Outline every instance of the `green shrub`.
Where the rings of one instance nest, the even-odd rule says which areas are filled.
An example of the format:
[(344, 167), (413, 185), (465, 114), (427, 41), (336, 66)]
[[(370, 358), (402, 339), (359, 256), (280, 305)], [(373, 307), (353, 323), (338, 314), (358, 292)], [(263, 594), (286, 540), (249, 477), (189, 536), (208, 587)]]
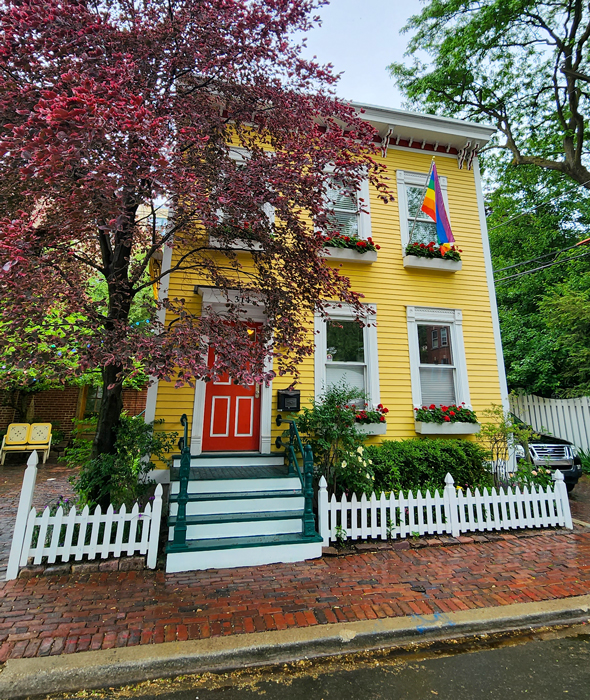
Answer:
[(445, 485), (445, 475), (450, 472), (456, 485), (464, 489), (494, 485), (492, 476), (486, 464), (487, 452), (474, 442), (463, 440), (431, 439), (416, 438), (402, 441), (385, 441), (380, 445), (367, 447), (367, 456), (372, 462), (372, 466), (375, 477), (375, 491), (410, 491), (442, 490)]
[[(357, 484), (362, 466), (354, 456), (357, 452), (358, 447), (363, 445), (365, 436), (358, 431), (354, 411), (349, 408), (350, 402), (366, 399), (364, 394), (357, 389), (351, 388), (343, 382), (329, 387), (318, 399), (311, 399), (312, 408), (304, 407), (295, 420), (304, 443), (309, 442), (313, 452), (316, 477), (325, 476), (331, 492), (338, 493), (342, 490), (354, 492), (357, 488)], [(343, 461), (347, 465), (342, 469)]]
[(154, 423), (145, 423), (142, 417), (123, 414), (117, 433), (115, 454), (103, 454), (91, 460), (92, 440), (82, 434), (74, 438), (73, 446), (66, 451), (66, 461), (69, 466), (81, 466), (79, 474), (70, 480), (82, 504), (93, 506), (100, 504), (103, 509), (111, 504), (117, 509), (123, 504), (130, 508), (136, 501), (143, 505), (154, 483), (147, 474), (156, 466), (151, 460), (150, 455), (167, 463), (165, 454), (170, 452), (174, 445), (177, 433), (154, 431)]

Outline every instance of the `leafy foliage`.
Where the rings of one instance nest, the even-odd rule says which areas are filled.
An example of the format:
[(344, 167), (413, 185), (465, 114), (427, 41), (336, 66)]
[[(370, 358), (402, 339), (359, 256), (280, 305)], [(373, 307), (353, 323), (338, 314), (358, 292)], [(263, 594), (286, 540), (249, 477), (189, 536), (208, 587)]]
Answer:
[(439, 406), (432, 404), (429, 406), (424, 406), (420, 408), (415, 408), (415, 419), (422, 422), (442, 424), (445, 423), (477, 423), (478, 419), (474, 411), (463, 406), (449, 405), (451, 406)]
[(444, 489), (445, 484), (444, 480), (447, 473), (451, 474), (457, 486), (464, 488), (484, 487), (493, 485), (492, 476), (486, 464), (487, 456), (486, 451), (473, 441), (461, 440), (426, 439), (417, 438), (403, 441), (384, 441), (380, 446), (368, 446), (367, 455), (371, 459), (375, 477), (375, 491), (416, 491), (420, 489), (423, 493), (427, 490)]
[(588, 148), (588, 42), (590, 38), (590, 8), (578, 0), (515, 0), (431, 0), (425, 3), (421, 13), (410, 18), (405, 30), (413, 32), (407, 54), (414, 62), (410, 65), (392, 63), (390, 70), (412, 105), (431, 111), (494, 124), (503, 137), (496, 143), (519, 165), (529, 164), (565, 174), (580, 185), (590, 187), (590, 170), (586, 167), (585, 154)]
[[(301, 413), (295, 418), (298, 429), (306, 438), (312, 448), (317, 477), (324, 476), (332, 492), (335, 492), (341, 488), (356, 488), (357, 477), (353, 475), (358, 466), (357, 451), (363, 445), (364, 437), (356, 428), (355, 413), (349, 406), (353, 401), (365, 399), (363, 392), (348, 386), (343, 382), (329, 387), (322, 395), (311, 400), (311, 408), (303, 407)], [(347, 477), (342, 472), (342, 463), (348, 463)]]
[(588, 307), (586, 290), (590, 287), (590, 259), (586, 248), (572, 247), (585, 236), (590, 220), (590, 196), (584, 191), (571, 192), (576, 188), (555, 173), (544, 172), (532, 166), (520, 167), (509, 166), (488, 157), (488, 161), (493, 167), (495, 189), (488, 197), (488, 222), (491, 250), (496, 272), (496, 291), (501, 325), (505, 364), (509, 387), (548, 397), (583, 395), (587, 390), (589, 367), (583, 348), (588, 348), (589, 336), (583, 333), (583, 317)]
[(427, 244), (415, 242), (408, 244), (405, 251), (405, 255), (410, 255), (432, 259), (443, 259), (457, 261), (461, 260), (461, 251), (456, 246), (452, 246), (448, 249), (445, 249), (444, 247), (433, 242)]
[(137, 500), (142, 503), (154, 484), (147, 474), (156, 467), (151, 459), (155, 458), (167, 462), (166, 456), (174, 446), (177, 433), (154, 430), (154, 423), (148, 424), (140, 417), (123, 414), (122, 419), (117, 431), (114, 454), (102, 454), (92, 459), (92, 445), (90, 440), (79, 433), (75, 439), (73, 447), (67, 450), (66, 459), (69, 466), (81, 466), (79, 474), (72, 481), (75, 490), (82, 504), (99, 505), (104, 509), (110, 504), (117, 508), (124, 504), (130, 508)]
[[(87, 3), (54, 0), (6, 1), (0, 11), (0, 26), (5, 42), (0, 58), (0, 196), (3, 202), (0, 248), (0, 354), (8, 341), (14, 349), (10, 364), (20, 367), (50, 363), (67, 381), (98, 367), (104, 389), (93, 454), (115, 453), (114, 443), (122, 407), (122, 382), (140, 373), (180, 385), (229, 373), (238, 383), (266, 382), (275, 375), (266, 368), (271, 358), (280, 373), (293, 373), (314, 348), (306, 326), (310, 314), (336, 299), (351, 304), (361, 317), (365, 311), (349, 280), (320, 256), (324, 235), (334, 229), (328, 195), (334, 176), (347, 192), (357, 192), (367, 176), (387, 201), (389, 195), (376, 154), (373, 127), (329, 91), (336, 79), (329, 68), (303, 59), (292, 35), (311, 28), (316, 0), (160, 0), (138, 5), (130, 0), (111, 0), (97, 8)], [(197, 315), (183, 296), (165, 296), (155, 305), (141, 296), (166, 275), (190, 273), (203, 283), (222, 290), (228, 301), (223, 317), (217, 314)], [(250, 303), (264, 298), (267, 322), (252, 342), (248, 336)], [(172, 266), (149, 280), (146, 274), (173, 244), (178, 253)], [(251, 253), (247, 265), (234, 248), (246, 230)], [(175, 210), (167, 227), (158, 226), (158, 210), (164, 205)], [(42, 337), (38, 330), (52, 313), (60, 321)], [(132, 323), (132, 308), (139, 302), (147, 323)], [(216, 346), (215, 362), (207, 366), (207, 343)], [(97, 299), (91, 292), (96, 279), (107, 295)], [(73, 350), (77, 360), (67, 364), (55, 359)], [(147, 207), (149, 215), (138, 222), (139, 207)], [(209, 234), (217, 236), (216, 247), (210, 247)], [(248, 155), (239, 164), (234, 157), (239, 153)], [(275, 217), (262, 214), (270, 206)]]

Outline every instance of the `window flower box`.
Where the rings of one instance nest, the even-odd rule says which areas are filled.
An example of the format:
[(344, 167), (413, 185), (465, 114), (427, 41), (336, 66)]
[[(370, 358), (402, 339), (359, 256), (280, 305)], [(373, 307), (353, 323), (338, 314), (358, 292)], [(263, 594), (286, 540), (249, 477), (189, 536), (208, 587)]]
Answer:
[(325, 243), (324, 255), (334, 260), (351, 261), (366, 264), (371, 264), (377, 260), (377, 252), (380, 248), (370, 237), (365, 240), (356, 235), (345, 235), (336, 233), (330, 235), (322, 236)]
[(481, 427), (474, 412), (463, 404), (459, 406), (454, 404), (447, 406), (430, 405), (415, 409), (415, 431), (420, 434), (441, 435), (462, 435), (479, 433)]
[(363, 264), (373, 264), (377, 259), (377, 251), (367, 251), (363, 253), (358, 252), (355, 250), (328, 246), (324, 248), (323, 255), (330, 260), (353, 262)]
[(455, 272), (461, 269), (462, 265), (460, 251), (456, 246), (441, 245), (431, 242), (427, 244), (421, 243), (411, 243), (406, 247), (403, 261), (404, 267), (449, 272)]
[(386, 434), (387, 428), (387, 424), (383, 422), (377, 423), (371, 423), (357, 424), (356, 428), (359, 433), (367, 435), (382, 435)]
[(431, 271), (440, 272), (454, 273), (462, 269), (462, 261), (457, 261), (441, 259), (419, 257), (412, 255), (407, 255), (403, 257), (403, 265), (405, 268), (422, 269), (426, 269)]
[(462, 422), (446, 423), (441, 424), (430, 422), (415, 421), (415, 429), (416, 433), (424, 435), (466, 435), (479, 433), (481, 426), (479, 423), (466, 423)]

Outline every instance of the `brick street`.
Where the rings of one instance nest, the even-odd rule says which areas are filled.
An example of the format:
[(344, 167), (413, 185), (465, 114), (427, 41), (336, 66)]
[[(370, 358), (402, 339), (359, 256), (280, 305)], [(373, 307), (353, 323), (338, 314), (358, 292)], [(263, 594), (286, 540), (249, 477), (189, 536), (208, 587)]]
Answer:
[[(0, 583), (0, 660), (156, 643), (348, 621), (455, 611), (590, 594), (590, 529), (578, 528), (573, 532), (547, 532), (522, 539), (511, 534), (496, 535), (494, 540), (414, 549), (408, 542), (399, 542), (397, 548), (329, 557), (302, 563), (167, 575), (160, 571), (101, 572), (43, 576)], [(6, 532), (9, 512), (14, 516), (20, 483), (10, 467), (0, 473), (0, 501), (2, 541), (9, 542)], [(58, 496), (69, 471), (56, 478), (60, 467), (47, 467), (39, 472), (37, 500)]]

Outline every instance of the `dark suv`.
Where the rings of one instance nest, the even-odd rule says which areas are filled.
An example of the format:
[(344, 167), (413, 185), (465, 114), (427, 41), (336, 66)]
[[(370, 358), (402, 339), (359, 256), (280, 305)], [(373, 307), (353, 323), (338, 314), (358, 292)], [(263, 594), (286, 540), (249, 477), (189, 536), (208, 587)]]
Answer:
[[(544, 467), (550, 469), (558, 469), (562, 472), (568, 492), (572, 491), (582, 474), (581, 460), (577, 453), (574, 445), (569, 441), (549, 435), (537, 434), (536, 438), (531, 438), (528, 443), (530, 459), (535, 466)], [(525, 458), (524, 446), (518, 445), (516, 452), (517, 463)]]

